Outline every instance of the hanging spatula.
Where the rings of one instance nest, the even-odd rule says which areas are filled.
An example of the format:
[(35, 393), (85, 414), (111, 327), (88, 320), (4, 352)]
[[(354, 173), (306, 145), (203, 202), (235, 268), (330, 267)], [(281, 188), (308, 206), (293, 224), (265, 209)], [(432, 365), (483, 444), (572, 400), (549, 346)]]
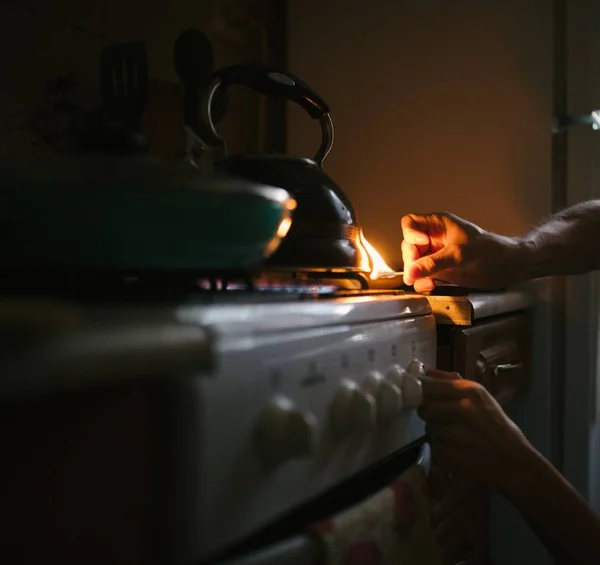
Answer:
[(146, 48), (143, 42), (132, 42), (119, 44), (106, 48), (101, 55), (101, 85), (102, 101), (111, 118), (123, 125), (133, 134), (139, 134), (141, 130), (141, 118), (146, 101), (148, 84), (148, 69)]

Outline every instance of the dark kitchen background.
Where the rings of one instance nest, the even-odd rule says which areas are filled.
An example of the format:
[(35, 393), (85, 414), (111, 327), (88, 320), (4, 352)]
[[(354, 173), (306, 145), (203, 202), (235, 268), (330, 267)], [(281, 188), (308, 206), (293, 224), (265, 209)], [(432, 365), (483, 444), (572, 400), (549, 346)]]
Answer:
[[(281, 65), (284, 45), (285, 3), (274, 0), (209, 0), (148, 3), (135, 0), (78, 2), (74, 0), (40, 1), (0, 1), (0, 18), (2, 29), (2, 91), (0, 98), (4, 114), (0, 127), (0, 143), (4, 155), (35, 155), (64, 151), (73, 126), (81, 116), (100, 107), (100, 53), (103, 48), (120, 43), (140, 41), (146, 45), (150, 80), (147, 111), (144, 130), (164, 133), (169, 121), (174, 119), (183, 92), (173, 62), (174, 43), (183, 30), (193, 28), (201, 30), (212, 43), (215, 64), (201, 64), (198, 73), (208, 78), (214, 69), (247, 61)], [(220, 125), (234, 152), (257, 152), (269, 148), (282, 149), (281, 111), (278, 117), (279, 128), (273, 128), (273, 110), (277, 114), (277, 104), (243, 88), (233, 88), (228, 97), (228, 110)]]
[[(562, 206), (599, 195), (600, 134), (585, 128), (552, 137), (552, 118), (556, 113), (583, 114), (600, 107), (600, 3), (589, 0), (466, 0), (462, 1), (346, 0), (178, 0), (151, 3), (139, 0), (0, 0), (0, 109), (0, 151), (3, 158), (63, 151), (65, 136), (74, 117), (99, 105), (98, 79), (101, 48), (122, 41), (143, 41), (147, 47), (151, 79), (156, 79), (156, 93), (171, 92), (178, 80), (171, 60), (174, 41), (184, 28), (200, 28), (210, 38), (215, 54), (215, 68), (250, 60), (285, 65), (315, 88), (329, 102), (337, 136), (326, 170), (346, 192), (356, 209), (368, 239), (392, 266), (400, 266), (400, 217), (407, 212), (448, 210), (503, 234), (518, 234)], [(598, 281), (595, 275), (572, 278), (561, 286), (547, 281), (535, 286), (542, 305), (536, 324), (536, 371), (529, 399), (511, 413), (530, 438), (600, 510), (600, 429), (597, 418), (600, 402), (597, 385)], [(241, 88), (232, 90), (221, 129), (235, 151), (286, 150), (310, 157), (318, 145), (319, 128), (298, 108), (285, 109)], [(498, 500), (493, 515), (493, 551), (499, 562), (543, 563), (544, 551), (515, 513)], [(571, 369), (566, 382), (557, 381), (556, 355)], [(514, 555), (515, 546), (526, 548)]]

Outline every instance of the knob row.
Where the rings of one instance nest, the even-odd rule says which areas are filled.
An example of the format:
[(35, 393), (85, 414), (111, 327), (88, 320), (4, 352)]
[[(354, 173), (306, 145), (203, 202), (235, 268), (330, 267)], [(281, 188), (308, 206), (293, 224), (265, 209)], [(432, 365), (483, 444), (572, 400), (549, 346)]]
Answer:
[(362, 387), (357, 383), (349, 380), (343, 382), (335, 396), (330, 409), (330, 418), (332, 429), (335, 435), (342, 438), (355, 432), (367, 433), (373, 431), (379, 423), (388, 424), (400, 417), (406, 411), (417, 408), (421, 404), (422, 394), (420, 378), (426, 373), (423, 364), (414, 360), (409, 366), (406, 371), (398, 365), (391, 366), (385, 377), (379, 371), (372, 371), (368, 374)]
[[(426, 374), (422, 363), (415, 360), (405, 370), (397, 364), (390, 367), (385, 376), (377, 371), (370, 371), (361, 387), (355, 380), (343, 380), (329, 408), (329, 420), (333, 434), (341, 439), (355, 432), (367, 433), (372, 431), (380, 424), (389, 424), (408, 411), (421, 405), (422, 395), (420, 378)], [(276, 396), (261, 413), (255, 429), (255, 438), (260, 457), (269, 464), (277, 464), (287, 460), (310, 456), (317, 452), (318, 422), (312, 413), (298, 410), (290, 400), (283, 396)]]

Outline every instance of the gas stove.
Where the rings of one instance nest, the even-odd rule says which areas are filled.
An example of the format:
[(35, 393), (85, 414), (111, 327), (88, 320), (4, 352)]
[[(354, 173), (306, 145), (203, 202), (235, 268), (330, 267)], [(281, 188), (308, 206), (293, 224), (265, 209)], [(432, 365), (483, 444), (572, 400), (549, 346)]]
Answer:
[[(354, 476), (423, 439), (425, 427), (415, 411), (422, 399), (419, 378), (425, 367), (436, 366), (436, 326), (427, 299), (397, 290), (358, 290), (328, 281), (303, 281), (272, 277), (221, 279), (216, 277), (143, 275), (101, 277), (88, 275), (45, 281), (46, 292), (33, 295), (24, 287), (4, 282), (5, 298), (0, 301), (0, 332), (13, 337), (2, 346), (0, 393), (4, 402), (86, 405), (83, 399), (133, 387), (158, 387), (160, 408), (145, 433), (160, 430), (161, 441), (153, 449), (162, 470), (149, 497), (155, 531), (145, 543), (159, 543), (168, 563), (187, 564), (204, 560), (245, 539)], [(86, 518), (80, 514), (72, 527), (85, 529)], [(143, 426), (130, 420), (137, 413), (134, 406), (128, 409), (129, 426)], [(103, 481), (102, 477), (89, 476), (86, 481)], [(69, 464), (56, 460), (57, 470)], [(119, 496), (117, 508), (123, 503), (123, 490)], [(74, 421), (75, 429), (88, 424)]]
[[(390, 269), (364, 236), (353, 206), (339, 186), (323, 172), (323, 162), (333, 144), (333, 125), (326, 102), (296, 76), (258, 65), (241, 65), (215, 73), (198, 117), (198, 103), (185, 121), (197, 136), (199, 120), (218, 156), (210, 169), (200, 171), (188, 162), (171, 166), (148, 154), (137, 133), (110, 121), (123, 117), (106, 101), (110, 120), (100, 115), (83, 125), (77, 154), (33, 163), (12, 163), (0, 172), (3, 265), (0, 269), (0, 444), (2, 448), (0, 545), (20, 563), (54, 561), (65, 563), (163, 563), (189, 565), (212, 560), (296, 514), (391, 457), (422, 447), (425, 426), (415, 411), (421, 401), (421, 374), (436, 363), (436, 325), (427, 299), (403, 293), (401, 275)], [(229, 155), (212, 122), (211, 103), (217, 88), (242, 84), (301, 104), (321, 124), (322, 143), (313, 160), (279, 155)]]

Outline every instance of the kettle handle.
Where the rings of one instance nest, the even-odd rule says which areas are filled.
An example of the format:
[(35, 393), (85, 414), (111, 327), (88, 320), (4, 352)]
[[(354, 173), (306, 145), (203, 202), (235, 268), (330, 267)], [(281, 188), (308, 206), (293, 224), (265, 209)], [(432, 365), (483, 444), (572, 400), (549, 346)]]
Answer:
[(255, 63), (250, 63), (226, 67), (217, 71), (213, 75), (213, 80), (206, 91), (202, 107), (202, 116), (211, 138), (202, 140), (211, 146), (220, 146), (225, 147), (225, 143), (216, 131), (212, 116), (212, 106), (214, 97), (219, 88), (240, 85), (246, 86), (264, 95), (282, 98), (297, 103), (314, 119), (318, 119), (321, 126), (322, 136), (321, 146), (314, 159), (321, 168), (324, 160), (331, 150), (334, 138), (332, 121), (329, 112), (329, 106), (316, 92), (300, 79), (291, 73)]
[(299, 78), (292, 74), (272, 67), (254, 63), (247, 63), (226, 67), (213, 73), (214, 78), (220, 80), (221, 85), (225, 87), (236, 85), (246, 86), (264, 95), (281, 98), (295, 102), (301, 106), (313, 119), (317, 119), (329, 112), (329, 106), (315, 91)]

